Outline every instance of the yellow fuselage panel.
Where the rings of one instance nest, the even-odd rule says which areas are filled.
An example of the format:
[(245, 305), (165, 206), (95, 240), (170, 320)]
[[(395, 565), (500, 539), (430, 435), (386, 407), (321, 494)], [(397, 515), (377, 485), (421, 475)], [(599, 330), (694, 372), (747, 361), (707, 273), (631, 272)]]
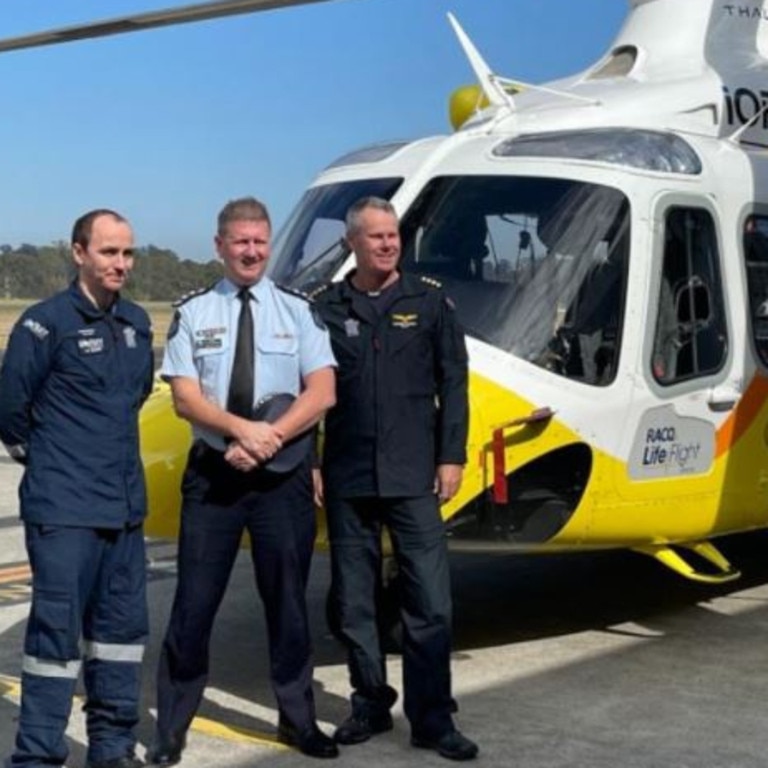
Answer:
[[(504, 428), (504, 473), (508, 475), (556, 449), (578, 443), (588, 443), (592, 456), (592, 472), (579, 505), (561, 531), (546, 542), (510, 546), (510, 550), (539, 549), (545, 550), (634, 546), (701, 539), (768, 524), (768, 452), (765, 433), (768, 416), (765, 379), (753, 386), (717, 434), (716, 457), (708, 472), (695, 475), (637, 480), (630, 476), (626, 458), (609, 454), (568, 426), (556, 413), (548, 420), (525, 422), (538, 405), (477, 373), (470, 374), (471, 415), (467, 465), (460, 493), (441, 510), (447, 521), (493, 487), (494, 476), (493, 432)], [(178, 535), (181, 480), (191, 440), (189, 425), (174, 414), (169, 388), (161, 386), (148, 401), (141, 414), (142, 453), (147, 477), (149, 504), (148, 535), (166, 537)], [(324, 515), (320, 514), (318, 544), (326, 545)]]
[[(592, 468), (590, 478), (578, 507), (562, 530), (549, 541), (531, 545), (513, 545), (511, 549), (541, 548), (547, 550), (578, 548), (622, 547), (696, 540), (768, 525), (768, 450), (766, 446), (766, 426), (768, 422), (768, 403), (765, 380), (757, 378), (724, 425), (717, 431), (715, 459), (707, 472), (666, 478), (636, 479), (629, 475), (627, 457), (613, 456), (572, 429), (555, 415), (550, 420), (505, 429), (504, 469), (507, 475), (556, 449), (576, 443), (587, 443), (592, 453)], [(443, 511), (446, 521), (459, 512), (467, 502), (492, 488), (494, 461), (492, 442), (494, 430), (512, 421), (525, 419), (538, 405), (475, 373), (471, 381), (471, 422), (468, 465), (460, 495)]]

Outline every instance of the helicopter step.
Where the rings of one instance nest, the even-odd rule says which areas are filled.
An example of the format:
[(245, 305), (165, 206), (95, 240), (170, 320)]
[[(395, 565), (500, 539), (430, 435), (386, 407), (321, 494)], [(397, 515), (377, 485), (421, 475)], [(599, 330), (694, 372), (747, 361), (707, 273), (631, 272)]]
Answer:
[(703, 583), (718, 584), (729, 582), (738, 579), (741, 575), (712, 543), (708, 541), (679, 543), (677, 547), (686, 550), (715, 567), (715, 572), (705, 572), (699, 569), (690, 561), (683, 556), (679, 550), (670, 545), (655, 545), (636, 547), (634, 551), (651, 556), (672, 570), (686, 578)]

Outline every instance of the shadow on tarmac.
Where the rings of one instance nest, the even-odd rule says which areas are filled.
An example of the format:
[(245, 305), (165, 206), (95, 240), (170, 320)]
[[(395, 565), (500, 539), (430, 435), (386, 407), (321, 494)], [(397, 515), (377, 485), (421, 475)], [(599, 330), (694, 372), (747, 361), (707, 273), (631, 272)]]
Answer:
[[(758, 768), (767, 752), (765, 647), (762, 638), (768, 625), (768, 533), (761, 532), (719, 540), (723, 552), (743, 573), (741, 580), (716, 587), (686, 581), (649, 558), (627, 552), (513, 557), (453, 554), (451, 558), (455, 607), (454, 678), (461, 690), (459, 726), (480, 743), (485, 766), (517, 765), (532, 768), (659, 768)], [(220, 702), (206, 696), (199, 715), (241, 729), (273, 735), (274, 700), (269, 686), (264, 624), (247, 557), (241, 558), (217, 620), (211, 650), (210, 686), (227, 694)], [(154, 675), (175, 581), (168, 571), (150, 581), (151, 635), (146, 658), (141, 743), (150, 744), (153, 729)], [(406, 766), (414, 762), (445, 767), (445, 761), (430, 753), (415, 752), (407, 746), (407, 725), (398, 718), (395, 731), (364, 745), (344, 750), (340, 766)], [(291, 750), (254, 749), (251, 745), (219, 743), (220, 761), (210, 762), (211, 750), (198, 752), (194, 740), (183, 762), (190, 766), (307, 765), (305, 758)], [(325, 628), (324, 608), (328, 577), (327, 555), (317, 555), (308, 594), (318, 668), (344, 664), (344, 654)], [(18, 678), (18, 653), (23, 641), (24, 620), (17, 621), (2, 634), (2, 676)], [(347, 713), (346, 697), (317, 685), (317, 711), (324, 721), (339, 722)], [(11, 737), (18, 708), (6, 699), (0, 699), (3, 741)], [(72, 741), (69, 766), (84, 764), (83, 745)], [(239, 699), (265, 709), (265, 718), (244, 712), (237, 704)], [(722, 611), (718, 598), (726, 598), (733, 610)]]
[(455, 648), (468, 650), (601, 628), (629, 621), (642, 623), (713, 598), (768, 583), (768, 530), (720, 538), (717, 542), (722, 552), (741, 573), (741, 578), (721, 585), (702, 584), (683, 578), (649, 557), (626, 550), (555, 555), (452, 555), (452, 570), (455, 622)]

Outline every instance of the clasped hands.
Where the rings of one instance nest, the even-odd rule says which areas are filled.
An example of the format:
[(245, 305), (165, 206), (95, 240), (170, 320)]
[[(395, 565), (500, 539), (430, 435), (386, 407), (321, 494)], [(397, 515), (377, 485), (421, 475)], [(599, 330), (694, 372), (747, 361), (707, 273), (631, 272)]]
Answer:
[(246, 422), (244, 427), (229, 444), (224, 455), (225, 460), (234, 468), (243, 472), (249, 472), (270, 459), (282, 448), (284, 437), (283, 432), (270, 423), (262, 421)]

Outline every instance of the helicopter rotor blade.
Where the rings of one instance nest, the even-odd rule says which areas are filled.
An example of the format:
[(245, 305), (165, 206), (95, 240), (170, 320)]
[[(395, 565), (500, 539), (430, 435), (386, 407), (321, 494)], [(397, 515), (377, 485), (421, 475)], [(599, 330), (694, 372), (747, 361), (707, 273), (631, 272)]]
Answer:
[(217, 18), (318, 2), (324, 2), (328, 0), (216, 0), (208, 2), (120, 17), (15, 37), (0, 39), (0, 53), (28, 48), (59, 44), (81, 40), (150, 29)]

